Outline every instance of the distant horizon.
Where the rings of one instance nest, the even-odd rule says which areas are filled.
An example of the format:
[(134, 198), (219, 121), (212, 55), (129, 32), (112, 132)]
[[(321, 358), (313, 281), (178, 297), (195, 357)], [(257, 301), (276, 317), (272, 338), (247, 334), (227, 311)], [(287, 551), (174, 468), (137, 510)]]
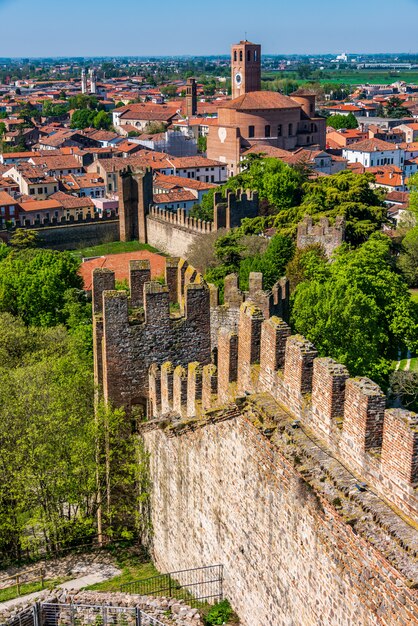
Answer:
[[(191, 0), (184, 0), (174, 13), (164, 13), (174, 5), (166, 0), (160, 0), (156, 15), (153, 2), (127, 0), (119, 5), (110, 0), (75, 0), (61, 9), (54, 0), (0, 0), (0, 21), (4, 26), (0, 43), (0, 57), (9, 59), (149, 57), (200, 57), (228, 55), (231, 44), (246, 38), (262, 45), (263, 54), (270, 56), (316, 56), (346, 52), (351, 55), (384, 54), (418, 54), (407, 50), (399, 52), (408, 41), (417, 46), (416, 27), (418, 20), (418, 0), (398, 0), (395, 7), (386, 0), (353, 0), (341, 9), (337, 9), (333, 0), (317, 0), (314, 6), (310, 0), (301, 0), (290, 5), (286, 0), (262, 0), (254, 7), (252, 0), (212, 0), (211, 5), (198, 4)], [(401, 29), (392, 28), (398, 17)]]
[[(196, 54), (190, 53), (188, 54), (143, 54), (139, 55), (131, 54), (112, 54), (100, 55), (96, 54), (88, 55), (48, 55), (32, 56), (28, 55), (12, 56), (0, 56), (0, 60), (19, 60), (23, 59), (34, 60), (63, 60), (67, 59), (76, 60), (103, 59), (137, 59), (144, 60), (152, 58), (155, 59), (179, 59), (183, 58), (188, 59), (209, 58), (224, 59), (228, 60), (231, 56), (227, 53)], [(347, 54), (348, 57), (355, 57), (362, 56), (366, 57), (387, 55), (392, 57), (399, 56), (418, 56), (418, 51), (406, 52), (397, 51), (389, 52), (384, 51), (376, 52), (347, 52), (339, 50), (337, 51), (318, 53), (312, 53), (292, 52), (294, 53), (266, 52), (262, 51), (262, 56), (267, 58), (276, 57), (282, 58), (291, 57), (310, 57), (314, 58), (319, 57), (335, 57), (341, 54)]]

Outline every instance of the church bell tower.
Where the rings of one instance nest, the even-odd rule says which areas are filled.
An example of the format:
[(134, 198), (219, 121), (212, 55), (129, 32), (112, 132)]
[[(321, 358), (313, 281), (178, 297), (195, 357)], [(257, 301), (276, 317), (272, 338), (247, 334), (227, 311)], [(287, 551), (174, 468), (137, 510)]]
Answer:
[(261, 90), (261, 46), (245, 40), (233, 45), (231, 51), (231, 71), (232, 93), (232, 99), (236, 98), (246, 93)]

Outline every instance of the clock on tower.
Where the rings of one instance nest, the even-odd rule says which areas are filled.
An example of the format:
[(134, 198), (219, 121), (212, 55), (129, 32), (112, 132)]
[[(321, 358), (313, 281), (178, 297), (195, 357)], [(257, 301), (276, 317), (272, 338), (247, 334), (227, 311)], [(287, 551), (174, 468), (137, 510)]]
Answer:
[(251, 91), (261, 91), (261, 45), (254, 44), (246, 40), (232, 46), (231, 57), (231, 65), (232, 97), (233, 99)]

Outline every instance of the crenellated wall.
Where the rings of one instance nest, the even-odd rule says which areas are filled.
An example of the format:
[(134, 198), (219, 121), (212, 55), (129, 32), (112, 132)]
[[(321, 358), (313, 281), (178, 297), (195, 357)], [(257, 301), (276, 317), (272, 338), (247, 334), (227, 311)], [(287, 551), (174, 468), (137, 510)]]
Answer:
[(219, 306), (216, 289), (207, 286), (198, 273), (183, 260), (166, 259), (166, 285), (150, 282), (149, 264), (135, 261), (131, 266), (130, 295), (114, 291), (114, 274), (107, 270), (94, 270), (93, 291), (96, 378), (107, 399), (128, 409), (137, 404), (147, 404), (148, 420), (139, 428), (150, 456), (152, 552), (159, 571), (169, 571), (222, 562), (225, 573), (225, 593), (245, 626), (411, 626), (418, 623), (418, 416), (406, 410), (385, 408), (385, 396), (374, 382), (366, 378), (351, 378), (346, 368), (329, 358), (319, 357), (316, 348), (301, 335), (294, 335), (278, 311), (288, 311), (288, 286), (283, 280), (270, 293), (262, 290), (262, 275), (251, 273), (249, 293), (239, 291), (236, 276), (226, 277), (225, 305)]
[(334, 250), (343, 243), (345, 236), (345, 219), (340, 216), (336, 217), (334, 226), (330, 225), (328, 218), (321, 218), (317, 224), (314, 224), (312, 217), (306, 216), (302, 222), (298, 225), (297, 236), (297, 247), (302, 248), (315, 243), (322, 244), (329, 259)]
[[(350, 378), (345, 367), (328, 358), (319, 358), (315, 347), (301, 335), (292, 336), (286, 323), (278, 317), (265, 318), (261, 309), (249, 300), (241, 304), (238, 333), (223, 328), (219, 331), (217, 368), (218, 396), (213, 398), (212, 407), (220, 406), (246, 394), (267, 393), (290, 413), (348, 467), (360, 482), (365, 483), (412, 520), (418, 521), (418, 416), (408, 411), (399, 409), (385, 410), (385, 396), (377, 384), (366, 378)], [(197, 395), (196, 386), (183, 383), (184, 392), (180, 401), (176, 395), (179, 387), (173, 384), (173, 396), (164, 397), (164, 406), (183, 416), (202, 415), (201, 396), (210, 394), (203, 386), (209, 382), (206, 378)], [(181, 370), (181, 377), (187, 378), (186, 370)], [(180, 375), (175, 369), (173, 379)], [(193, 363), (194, 372), (199, 364)]]

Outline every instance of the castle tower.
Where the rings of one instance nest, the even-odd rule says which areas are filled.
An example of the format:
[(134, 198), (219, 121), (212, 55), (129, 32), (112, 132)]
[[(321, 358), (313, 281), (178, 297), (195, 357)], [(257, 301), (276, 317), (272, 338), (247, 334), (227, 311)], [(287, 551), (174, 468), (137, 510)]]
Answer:
[(81, 74), (81, 88), (82, 94), (86, 94), (87, 92), (87, 78), (85, 69), (83, 67)]
[(261, 90), (261, 46), (258, 44), (254, 44), (245, 40), (233, 45), (231, 51), (231, 73), (232, 95), (233, 99), (249, 92)]
[(92, 94), (96, 94), (97, 92), (97, 77), (95, 69), (91, 69), (89, 70), (90, 82), (90, 93)]
[(129, 166), (120, 172), (118, 185), (119, 191), (119, 215), (120, 237), (120, 241), (127, 241), (138, 240), (142, 243), (147, 243), (146, 219), (153, 197), (153, 175), (150, 169), (144, 170), (140, 169), (136, 170)]
[(189, 118), (197, 114), (197, 89), (196, 80), (193, 78), (188, 78), (186, 85), (186, 117)]

